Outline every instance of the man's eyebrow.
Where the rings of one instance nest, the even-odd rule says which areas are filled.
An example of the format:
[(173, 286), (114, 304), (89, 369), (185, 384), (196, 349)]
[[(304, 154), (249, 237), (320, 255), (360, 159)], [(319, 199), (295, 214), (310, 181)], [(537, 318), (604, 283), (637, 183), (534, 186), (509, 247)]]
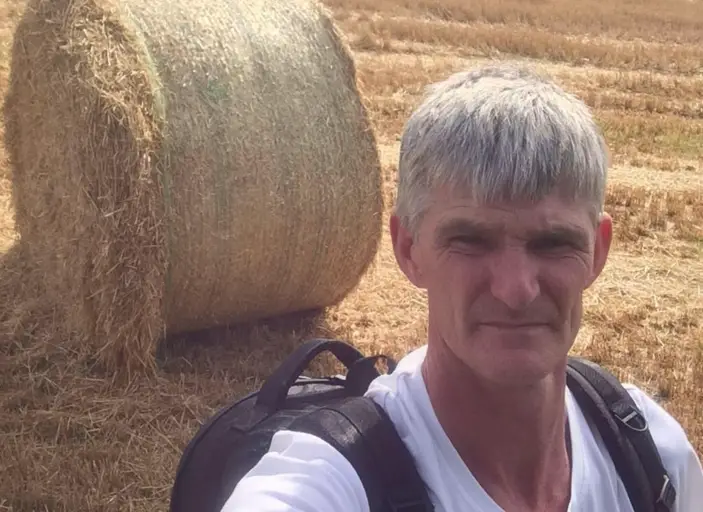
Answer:
[[(491, 237), (502, 234), (502, 227), (498, 225), (494, 225), (469, 219), (452, 219), (440, 225), (436, 233), (436, 241), (441, 242), (453, 236), (467, 234), (469, 235)], [(588, 246), (589, 237), (585, 230), (579, 226), (568, 224), (555, 224), (547, 227), (532, 230), (528, 232), (528, 238), (532, 239), (547, 238), (558, 238), (569, 242), (578, 246)]]
[(589, 241), (589, 237), (585, 230), (579, 226), (559, 224), (540, 229), (533, 230), (529, 234), (529, 238), (543, 238), (547, 237), (552, 238), (557, 238), (568, 241), (579, 246), (587, 246)]
[(436, 240), (441, 241), (452, 236), (462, 234), (466, 234), (488, 236), (494, 235), (502, 231), (501, 227), (494, 226), (489, 224), (468, 219), (459, 219), (452, 219), (440, 225), (436, 233)]

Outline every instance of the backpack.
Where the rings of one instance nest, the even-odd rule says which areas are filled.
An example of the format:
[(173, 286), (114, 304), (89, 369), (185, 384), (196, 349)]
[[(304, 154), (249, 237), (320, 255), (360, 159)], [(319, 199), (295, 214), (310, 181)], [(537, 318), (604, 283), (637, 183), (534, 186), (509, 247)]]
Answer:
[[(383, 355), (366, 357), (351, 345), (339, 340), (313, 339), (298, 347), (270, 376), (259, 389), (222, 409), (201, 427), (185, 449), (178, 466), (171, 495), (170, 512), (219, 512), (239, 481), (268, 450), (272, 436), (277, 430), (286, 429), (311, 433), (327, 441), (344, 455), (357, 471), (368, 497), (371, 512), (430, 512), (433, 507), (424, 484), (415, 467), (414, 461), (384, 410), (372, 400), (363, 396), (372, 380), (380, 375), (375, 364), (385, 358), (391, 373), (397, 362)], [(646, 420), (629, 394), (612, 374), (596, 364), (581, 358), (569, 357), (566, 381), (569, 388), (607, 447), (627, 491), (635, 512), (672, 512), (676, 493), (649, 432)], [(330, 352), (346, 367), (346, 375), (312, 378), (302, 375), (313, 359), (323, 352)]]

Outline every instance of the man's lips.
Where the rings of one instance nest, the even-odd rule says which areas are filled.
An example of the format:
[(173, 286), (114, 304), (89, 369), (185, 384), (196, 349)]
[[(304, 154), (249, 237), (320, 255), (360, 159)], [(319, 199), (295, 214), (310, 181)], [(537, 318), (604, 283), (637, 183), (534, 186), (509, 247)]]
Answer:
[(545, 327), (549, 325), (548, 323), (544, 322), (525, 322), (521, 323), (507, 322), (482, 322), (481, 325), (498, 328), (505, 329), (520, 329), (540, 327)]

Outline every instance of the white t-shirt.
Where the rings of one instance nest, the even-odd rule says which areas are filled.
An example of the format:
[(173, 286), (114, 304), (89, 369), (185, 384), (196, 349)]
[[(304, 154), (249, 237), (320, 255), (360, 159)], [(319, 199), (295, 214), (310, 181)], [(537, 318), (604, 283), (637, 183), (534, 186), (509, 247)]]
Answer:
[[(269, 451), (239, 483), (223, 508), (221, 512), (369, 512), (369, 507), (361, 481), (352, 466), (337, 450), (317, 437), (304, 433), (281, 431), (274, 435)], [(377, 378), (366, 393), (386, 410), (416, 461), (417, 469), (427, 486), (436, 512), (502, 512), (502, 510), (480, 486), (451, 444), (433, 411), (420, 369), (426, 350), (426, 345), (402, 359), (394, 373)], [(626, 490), (602, 441), (596, 440), (574, 398), (567, 389), (566, 403), (572, 446), (572, 474), (570, 512), (633, 512)], [(676, 512), (703, 512), (703, 472), (697, 455), (679, 423), (641, 390), (632, 385), (625, 385), (647, 418), (654, 439), (677, 492)]]

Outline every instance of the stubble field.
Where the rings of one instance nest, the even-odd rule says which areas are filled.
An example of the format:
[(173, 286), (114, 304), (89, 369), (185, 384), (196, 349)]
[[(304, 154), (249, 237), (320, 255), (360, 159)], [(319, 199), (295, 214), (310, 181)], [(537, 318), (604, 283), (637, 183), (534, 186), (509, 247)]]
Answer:
[[(615, 220), (616, 240), (603, 276), (587, 294), (585, 322), (573, 351), (610, 367), (623, 379), (633, 381), (653, 393), (686, 429), (699, 453), (703, 453), (703, 323), (703, 4), (698, 0), (651, 0), (610, 2), (605, 0), (325, 0), (354, 49), (361, 88), (367, 98), (382, 153), (387, 205), (393, 202), (399, 133), (427, 84), (488, 59), (520, 58), (547, 72), (591, 106), (606, 135), (613, 157), (606, 207)], [(302, 336), (316, 334), (346, 338), (366, 352), (382, 350), (397, 357), (424, 342), (426, 302), (422, 293), (413, 289), (396, 268), (387, 229), (375, 264), (354, 294), (313, 324), (257, 326), (202, 335), (197, 344), (175, 344), (166, 351), (157, 381), (137, 379), (124, 386), (110, 381), (73, 357), (52, 334), (51, 312), (38, 315), (29, 303), (16, 300), (26, 283), (12, 273), (18, 264), (3, 263), (0, 302), (0, 511), (166, 511), (175, 468), (183, 448), (202, 420), (234, 397), (252, 389)], [(0, 252), (8, 252), (16, 240), (11, 203), (10, 171), (5, 161), (0, 135)], [(5, 0), (0, 6), (0, 98), (6, 91), (12, 30), (24, 6), (20, 0)]]

